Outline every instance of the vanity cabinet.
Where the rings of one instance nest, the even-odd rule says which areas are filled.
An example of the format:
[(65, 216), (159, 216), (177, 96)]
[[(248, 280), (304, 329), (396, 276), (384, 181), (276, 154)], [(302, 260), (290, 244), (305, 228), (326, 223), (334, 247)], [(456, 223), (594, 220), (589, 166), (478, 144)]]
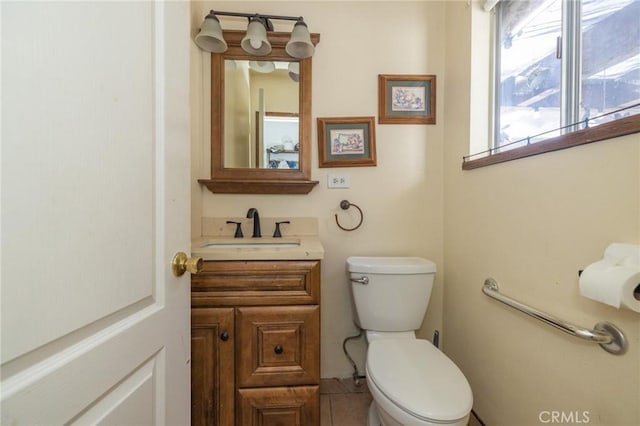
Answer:
[(201, 273), (192, 276), (192, 425), (319, 425), (320, 337), (320, 260), (253, 261), (206, 261)]

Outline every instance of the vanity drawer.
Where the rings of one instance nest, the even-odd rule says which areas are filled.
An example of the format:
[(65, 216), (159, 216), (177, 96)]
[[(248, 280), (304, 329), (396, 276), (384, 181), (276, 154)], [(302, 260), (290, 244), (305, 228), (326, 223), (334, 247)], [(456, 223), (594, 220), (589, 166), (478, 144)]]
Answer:
[(301, 386), (299, 387), (280, 387), (272, 388), (238, 389), (237, 418), (237, 424), (250, 426), (269, 425), (295, 426), (304, 425), (320, 425), (320, 402), (319, 386)]
[(192, 306), (286, 305), (291, 304), (318, 304), (320, 296), (320, 261), (205, 261), (202, 272), (191, 277), (191, 296)]
[(319, 364), (319, 316), (320, 310), (318, 305), (308, 306), (243, 307), (236, 309), (236, 372), (237, 386), (244, 387), (278, 386), (287, 385), (318, 384), (320, 379)]

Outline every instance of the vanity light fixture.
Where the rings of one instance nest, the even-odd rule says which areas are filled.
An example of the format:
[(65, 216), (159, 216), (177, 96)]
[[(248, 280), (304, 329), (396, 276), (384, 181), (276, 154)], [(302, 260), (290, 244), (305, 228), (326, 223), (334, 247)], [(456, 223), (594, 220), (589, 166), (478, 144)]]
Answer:
[(270, 61), (249, 61), (249, 68), (259, 73), (263, 73), (264, 74), (273, 72), (276, 68), (274, 62)]
[(271, 52), (271, 46), (268, 40), (267, 31), (275, 31), (271, 20), (284, 20), (295, 21), (290, 40), (286, 45), (285, 50), (292, 57), (300, 59), (311, 57), (315, 49), (310, 37), (308, 28), (302, 17), (240, 13), (241, 12), (224, 12), (211, 10), (204, 20), (199, 33), (195, 36), (195, 43), (203, 50), (214, 53), (224, 53), (227, 49), (227, 44), (224, 39), (222, 30), (218, 16), (246, 17), (249, 22), (246, 35), (241, 42), (242, 49), (255, 56), (265, 56)]
[(288, 66), (288, 74), (291, 79), (296, 82), (300, 81), (299, 80), (300, 67), (299, 62), (290, 62)]

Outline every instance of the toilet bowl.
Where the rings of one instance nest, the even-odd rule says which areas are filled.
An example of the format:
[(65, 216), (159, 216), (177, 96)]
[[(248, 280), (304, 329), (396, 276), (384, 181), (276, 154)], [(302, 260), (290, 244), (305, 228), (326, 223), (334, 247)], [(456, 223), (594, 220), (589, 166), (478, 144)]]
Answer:
[(413, 257), (348, 257), (347, 266), (355, 310), (355, 321), (365, 332), (368, 344), (366, 364), (366, 380), (373, 398), (368, 420), (368, 426), (433, 426), (440, 425), (461, 426), (467, 424), (473, 401), (471, 389), (461, 370), (443, 353), (429, 342), (415, 337), (415, 331), (420, 327), (428, 305), (436, 269), (434, 263), (425, 259)]
[(428, 341), (419, 339), (390, 339), (371, 342), (367, 351), (366, 374), (367, 384), (374, 400), (370, 412), (369, 426), (383, 425), (388, 426), (414, 425), (419, 426), (446, 425), (467, 425), (472, 405), (472, 394), (466, 378), (454, 363)]

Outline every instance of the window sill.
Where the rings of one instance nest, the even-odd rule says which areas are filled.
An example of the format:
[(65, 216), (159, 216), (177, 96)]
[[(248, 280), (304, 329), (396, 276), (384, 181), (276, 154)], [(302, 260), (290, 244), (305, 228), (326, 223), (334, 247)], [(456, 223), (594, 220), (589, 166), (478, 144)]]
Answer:
[(469, 170), (536, 155), (609, 139), (640, 132), (640, 115), (633, 115), (628, 117), (623, 118), (591, 128), (580, 130), (529, 145), (490, 155), (478, 159), (463, 161), (462, 166), (462, 170)]

